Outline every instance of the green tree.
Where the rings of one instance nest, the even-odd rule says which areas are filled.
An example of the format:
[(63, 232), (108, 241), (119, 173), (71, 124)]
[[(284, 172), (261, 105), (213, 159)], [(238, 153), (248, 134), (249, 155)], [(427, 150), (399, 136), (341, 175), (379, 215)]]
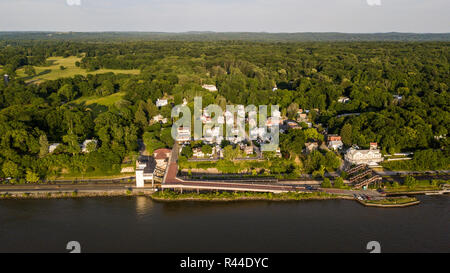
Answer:
[(76, 95), (76, 93), (72, 85), (70, 84), (64, 84), (58, 91), (58, 95), (62, 96), (67, 100), (65, 101), (70, 101), (74, 99)]
[(418, 182), (417, 181), (414, 177), (410, 176), (407, 176), (405, 179), (405, 184), (409, 189), (413, 189), (417, 186)]
[(44, 134), (40, 136), (39, 139), (40, 150), (39, 155), (40, 158), (44, 157), (48, 154), (49, 144), (47, 138), (48, 137)]
[(213, 153), (212, 152), (212, 147), (209, 145), (203, 145), (201, 149), (202, 151), (205, 155)]
[(143, 141), (146, 147), (146, 149), (149, 154), (153, 154), (154, 151), (158, 149), (166, 147), (165, 146), (165, 144), (160, 141), (156, 138), (154, 133), (149, 132), (145, 132), (143, 135)]
[(304, 130), (305, 138), (308, 139), (320, 140), (321, 142), (323, 139), (323, 135), (318, 132), (315, 128), (311, 128)]
[(347, 123), (342, 128), (340, 133), (342, 140), (342, 141), (345, 145), (350, 146), (352, 145), (352, 125)]
[(114, 85), (110, 80), (104, 80), (101, 85), (101, 86), (98, 87), (96, 93), (100, 96), (107, 96), (113, 94), (115, 90)]
[(191, 158), (193, 156), (193, 152), (191, 146), (187, 146), (183, 147), (183, 148), (181, 152), (181, 155), (187, 158)]
[(334, 187), (337, 188), (343, 188), (344, 186), (344, 182), (342, 177), (337, 177), (334, 182)]
[(90, 153), (96, 151), (97, 147), (97, 145), (96, 141), (92, 141), (86, 144), (86, 149), (88, 153)]
[(329, 178), (324, 178), (323, 182), (321, 183), (321, 187), (324, 188), (330, 188), (332, 187), (331, 182)]
[(30, 65), (28, 65), (24, 67), (24, 73), (29, 76), (31, 77), (32, 76), (36, 75), (36, 71), (34, 67)]
[(241, 156), (241, 153), (239, 147), (233, 148), (233, 146), (231, 145), (229, 145), (224, 148), (224, 159), (228, 161), (231, 161)]
[(145, 112), (144, 109), (144, 108), (140, 103), (137, 110), (135, 113), (135, 122), (142, 126), (143, 127), (148, 126), (149, 123)]
[(37, 183), (39, 180), (39, 176), (31, 170), (29, 168), (26, 173), (26, 181), (32, 183)]
[(174, 144), (174, 140), (171, 134), (171, 128), (163, 128), (165, 129), (161, 130), (160, 139), (167, 147), (173, 147)]
[(3, 163), (2, 170), (3, 174), (7, 177), (17, 178), (18, 177), (20, 173), (19, 166), (15, 163), (11, 161), (7, 161)]
[(299, 105), (296, 103), (292, 103), (288, 106), (287, 110), (287, 114), (290, 119), (294, 119), (296, 116), (299, 109)]
[(81, 150), (80, 145), (79, 145), (77, 136), (73, 134), (69, 134), (64, 136), (63, 137), (63, 143), (64, 141), (67, 145), (67, 151), (73, 155), (80, 153)]

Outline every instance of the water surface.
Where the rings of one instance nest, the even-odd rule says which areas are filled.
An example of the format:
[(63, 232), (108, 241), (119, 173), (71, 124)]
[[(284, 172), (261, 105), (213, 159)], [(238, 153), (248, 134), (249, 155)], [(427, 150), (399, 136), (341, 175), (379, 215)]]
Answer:
[(218, 203), (179, 202), (175, 203), (163, 203), (155, 202), (146, 197), (118, 197), (38, 200), (0, 200), (0, 252), (67, 252), (66, 245), (68, 241), (80, 241), (83, 252), (367, 252), (366, 247), (367, 241), (380, 241), (383, 252), (450, 252), (450, 198), (446, 196), (420, 196), (421, 204), (413, 207), (396, 209), (367, 208), (353, 201), (344, 200), (279, 202), (258, 201)]

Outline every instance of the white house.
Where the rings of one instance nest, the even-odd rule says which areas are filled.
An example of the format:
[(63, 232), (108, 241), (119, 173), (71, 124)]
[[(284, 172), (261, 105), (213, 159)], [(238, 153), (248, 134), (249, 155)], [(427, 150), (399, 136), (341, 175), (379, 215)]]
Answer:
[(399, 101), (403, 99), (403, 96), (399, 95), (393, 95), (394, 99)]
[(211, 158), (215, 153), (215, 147), (212, 147), (212, 152), (207, 154), (203, 153), (203, 152), (201, 148), (194, 148), (193, 151), (193, 157), (200, 158), (204, 158), (206, 157)]
[(176, 141), (181, 142), (189, 142), (191, 139), (191, 132), (190, 128), (184, 127), (179, 127), (177, 131), (177, 136)]
[(338, 100), (339, 103), (346, 103), (350, 102), (350, 98), (346, 97), (340, 97)]
[(156, 122), (162, 123), (164, 124), (168, 122), (168, 119), (163, 117), (161, 114), (159, 114), (153, 117), (153, 121)]
[(358, 150), (354, 148), (350, 148), (347, 152), (345, 156), (345, 160), (351, 163), (356, 165), (363, 164), (375, 166), (379, 163), (383, 161), (383, 157), (379, 149), (359, 150)]
[(157, 99), (156, 104), (157, 107), (162, 107), (168, 105), (168, 100), (166, 99)]
[(156, 166), (155, 161), (151, 158), (143, 159), (145, 158), (140, 158), (140, 159), (136, 161), (136, 172), (135, 170), (136, 178), (136, 187), (139, 188), (145, 187), (145, 181), (151, 181), (153, 187), (154, 179), (154, 171)]
[(48, 153), (53, 153), (59, 145), (62, 145), (59, 143), (54, 143), (50, 145), (49, 145), (48, 149)]
[(333, 150), (337, 150), (342, 148), (343, 146), (343, 144), (341, 136), (335, 135), (328, 135), (328, 148)]
[(206, 85), (202, 85), (202, 89), (203, 88), (211, 92), (214, 92), (218, 91), (217, 87), (215, 85), (211, 85), (205, 84)]

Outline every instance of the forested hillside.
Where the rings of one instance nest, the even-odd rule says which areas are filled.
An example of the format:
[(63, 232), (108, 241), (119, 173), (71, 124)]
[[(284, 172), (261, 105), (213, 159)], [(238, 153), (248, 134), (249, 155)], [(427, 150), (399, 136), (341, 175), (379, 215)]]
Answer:
[[(156, 99), (165, 97), (175, 104), (180, 104), (185, 97), (191, 105), (194, 96), (202, 95), (204, 106), (215, 102), (222, 107), (226, 104), (262, 105), (279, 104), (282, 114), (290, 117), (298, 108), (318, 110), (310, 112), (311, 118), (332, 133), (341, 134), (346, 145), (356, 144), (366, 148), (370, 142), (378, 142), (385, 153), (416, 151), (421, 156), (413, 161), (417, 168), (447, 168), (450, 162), (447, 135), (450, 128), (449, 94), (450, 78), (450, 42), (407, 43), (401, 42), (290, 42), (279, 43), (232, 41), (180, 41), (92, 42), (13, 39), (0, 41), (0, 71), (10, 76), (9, 84), (0, 83), (0, 177), (39, 179), (64, 173), (97, 173), (114, 174), (136, 154), (138, 148), (137, 141), (147, 132), (146, 136), (153, 139), (155, 147), (170, 147), (173, 143), (170, 134), (170, 123), (150, 125), (150, 120), (159, 113), (170, 118), (171, 105), (158, 109), (155, 105)], [(87, 72), (101, 69), (140, 70), (140, 74), (111, 73), (63, 78), (35, 83), (28, 83), (21, 73), (38, 78), (33, 67), (50, 65), (47, 58), (77, 56), (81, 59), (76, 65)], [(288, 134), (282, 137), (281, 149), (285, 159), (292, 159), (304, 147), (305, 135)], [(99, 141), (90, 153), (82, 153), (78, 145), (87, 139), (95, 139)], [(305, 164), (302, 171), (313, 171), (321, 166), (314, 167), (311, 158), (302, 158)], [(212, 93), (200, 88), (205, 83), (215, 84), (220, 92)], [(48, 154), (48, 146), (52, 143), (62, 143), (55, 152)], [(338, 103), (339, 97), (349, 97), (349, 103)]]

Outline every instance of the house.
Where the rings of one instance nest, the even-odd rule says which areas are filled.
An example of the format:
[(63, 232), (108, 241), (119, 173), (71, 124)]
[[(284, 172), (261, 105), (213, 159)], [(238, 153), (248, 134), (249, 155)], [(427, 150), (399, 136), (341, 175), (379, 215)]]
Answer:
[(157, 107), (162, 107), (168, 105), (168, 100), (166, 99), (157, 99), (156, 104)]
[(200, 147), (196, 148), (195, 148), (191, 151), (193, 151), (193, 157), (198, 158), (206, 158), (204, 157), (210, 158), (214, 155), (215, 151), (215, 147), (213, 147), (212, 152), (207, 154), (204, 153)]
[(403, 96), (399, 95), (393, 95), (394, 99), (395, 100), (399, 101), (403, 99)]
[(299, 113), (297, 118), (297, 122), (307, 122), (309, 121), (308, 117), (306, 113)]
[(376, 142), (372, 142), (368, 145), (370, 145), (370, 150), (377, 150), (378, 148), (378, 144)]
[(218, 91), (217, 87), (215, 85), (211, 85), (205, 84), (206, 85), (202, 85), (202, 89), (203, 88), (211, 92), (214, 92)]
[(204, 138), (203, 138), (205, 142), (212, 144), (212, 143), (216, 143), (220, 144), (221, 143), (223, 139), (223, 135), (221, 133), (221, 127), (216, 126), (213, 128), (207, 128), (205, 131)]
[(145, 187), (145, 181), (151, 181), (153, 187), (154, 179), (154, 173), (156, 166), (156, 162), (153, 158), (149, 157), (140, 157), (136, 162), (136, 187), (139, 188)]
[(328, 144), (328, 148), (334, 150), (342, 149), (343, 145), (342, 139), (341, 136), (337, 135), (328, 135), (327, 139)]
[(281, 158), (282, 156), (280, 148), (278, 147), (276, 150), (276, 154), (275, 152), (276, 157), (277, 157)]
[(203, 158), (205, 156), (200, 147), (196, 147), (198, 148), (193, 148), (192, 150), (194, 159), (195, 158)]
[(258, 137), (262, 139), (263, 139), (266, 133), (266, 129), (264, 128), (254, 127), (256, 128), (251, 129), (250, 132), (250, 139), (254, 139), (254, 140), (258, 138)]
[(59, 143), (54, 143), (50, 145), (49, 145), (48, 149), (48, 153), (52, 153), (56, 150), (59, 145), (62, 145)]
[(164, 169), (166, 168), (171, 154), (171, 150), (169, 149), (164, 148), (162, 149), (158, 149), (153, 152), (153, 157), (156, 162), (156, 167), (162, 168)]
[[(267, 127), (278, 126), (284, 122), (278, 117), (269, 117), (266, 121), (266, 125)], [(254, 120), (253, 122), (255, 122)]]
[(338, 100), (339, 103), (347, 103), (351, 101), (350, 98), (346, 97), (340, 97)]
[(190, 128), (184, 127), (179, 127), (177, 130), (177, 136), (176, 141), (181, 143), (185, 142), (189, 142), (191, 139), (191, 132)]
[(168, 121), (168, 119), (163, 117), (161, 114), (157, 114), (159, 115), (153, 117), (153, 121), (156, 123), (161, 123), (166, 124)]
[(360, 150), (353, 148), (353, 147), (348, 150), (345, 156), (345, 160), (350, 163), (353, 164), (357, 165), (364, 164), (371, 166), (377, 166), (378, 164), (379, 163), (383, 161), (383, 157), (379, 149), (378, 150), (376, 146), (371, 145), (371, 149), (367, 150)]
[(253, 153), (253, 146), (249, 145), (246, 145), (243, 150), (244, 150), (245, 154), (248, 155), (252, 155)]
[(301, 129), (301, 125), (300, 127), (299, 124), (296, 122), (291, 120), (287, 120), (289, 121), (286, 121), (286, 123), (290, 130), (291, 129)]
[(81, 146), (81, 149), (83, 153), (86, 153), (91, 152), (90, 148), (94, 148), (94, 150), (97, 146), (97, 140), (91, 139), (89, 140), (85, 140)]
[(305, 149), (307, 154), (311, 153), (316, 150), (317, 150), (319, 146), (317, 142), (307, 142), (309, 143), (305, 143)]

